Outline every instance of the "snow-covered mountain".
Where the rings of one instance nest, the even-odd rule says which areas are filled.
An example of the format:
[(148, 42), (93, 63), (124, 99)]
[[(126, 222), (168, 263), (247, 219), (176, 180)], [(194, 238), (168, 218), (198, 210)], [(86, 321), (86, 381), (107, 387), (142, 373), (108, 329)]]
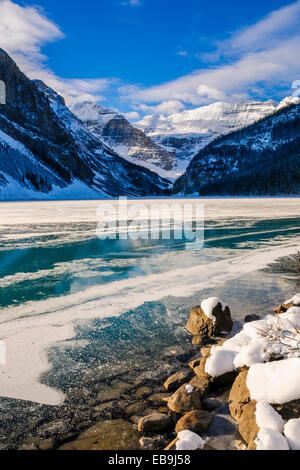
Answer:
[(29, 199), (67, 199), (94, 198), (123, 195), (140, 196), (161, 195), (166, 194), (169, 183), (147, 169), (133, 164), (125, 160), (93, 134), (89, 132), (79, 119), (67, 108), (63, 99), (40, 81), (32, 81), (25, 76), (4, 50), (0, 49), (0, 80), (5, 81), (7, 103), (0, 105), (0, 200)]
[(134, 123), (135, 126), (142, 130), (157, 143), (176, 152), (177, 164), (175, 168), (179, 173), (184, 171), (193, 157), (203, 148), (217, 137), (247, 126), (271, 114), (293, 102), (297, 102), (298, 98), (287, 98), (279, 104), (272, 100), (264, 102), (256, 101), (252, 101), (237, 103), (229, 103), (219, 102), (209, 105), (165, 116), (161, 114), (157, 114), (144, 117), (141, 121)]
[(152, 170), (163, 176), (169, 176), (169, 171), (176, 165), (175, 154), (173, 150), (162, 147), (146, 136), (144, 132), (132, 126), (125, 117), (114, 110), (108, 109), (96, 103), (89, 102), (77, 103), (71, 107), (72, 112), (84, 123), (88, 131), (105, 142), (121, 156), (129, 161), (136, 163)]
[(277, 108), (276, 112), (249, 126), (216, 139), (199, 152), (191, 161), (184, 175), (176, 181), (173, 190), (174, 194), (217, 195), (293, 195), (300, 194), (300, 99), (286, 98)]

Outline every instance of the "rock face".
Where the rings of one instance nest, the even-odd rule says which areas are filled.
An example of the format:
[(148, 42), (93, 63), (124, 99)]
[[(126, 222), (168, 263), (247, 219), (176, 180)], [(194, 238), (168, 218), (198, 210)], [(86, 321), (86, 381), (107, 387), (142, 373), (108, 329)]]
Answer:
[(238, 429), (241, 436), (248, 445), (248, 450), (255, 450), (256, 446), (254, 442), (259, 431), (256, 421), (256, 401), (250, 399), (250, 393), (246, 385), (248, 370), (245, 369), (240, 372), (233, 385), (229, 397), (230, 403), (229, 407), (231, 415), (238, 423)]
[(32, 81), (23, 74), (8, 55), (0, 48), (0, 79), (6, 83), (7, 103), (0, 106), (0, 200), (27, 199), (35, 199), (94, 198), (123, 195), (162, 195), (170, 184), (145, 168), (139, 167), (123, 159), (98, 138), (90, 133), (76, 116), (67, 108), (63, 99), (41, 81)]
[(200, 306), (193, 308), (190, 312), (190, 316), (186, 326), (186, 328), (193, 336), (193, 340), (194, 344), (201, 345), (206, 343), (214, 336), (218, 335), (224, 331), (231, 331), (233, 324), (231, 317), (231, 313), (229, 308), (227, 305), (224, 309), (220, 302), (212, 309), (212, 315), (214, 319), (208, 317)]
[(170, 410), (174, 412), (183, 414), (189, 411), (199, 410), (202, 408), (200, 396), (201, 396), (199, 392), (196, 388), (192, 387), (189, 389), (187, 385), (182, 385), (174, 394), (168, 401), (168, 406)]
[(138, 435), (133, 426), (133, 425), (121, 419), (110, 421), (105, 421), (98, 423), (81, 434), (76, 441), (65, 444), (58, 449), (60, 450), (135, 450), (139, 448), (139, 440)]
[(138, 164), (147, 164), (151, 166), (154, 170), (160, 168), (167, 171), (172, 169), (175, 164), (175, 152), (157, 144), (141, 130), (132, 126), (126, 118), (115, 111), (104, 108), (98, 104), (87, 102), (77, 104), (71, 107), (74, 114), (78, 116), (84, 123), (88, 130), (97, 137), (103, 140), (120, 155), (124, 158), (130, 159), (130, 161), (134, 161)]
[(230, 393), (229, 398), (230, 404), (229, 406), (231, 415), (235, 420), (239, 421), (241, 417), (243, 411), (243, 407), (250, 402), (250, 393), (248, 389), (246, 384), (248, 372), (248, 370), (244, 369), (240, 373), (233, 384)]
[(207, 411), (203, 410), (198, 410), (196, 411), (192, 411), (186, 414), (177, 422), (175, 430), (177, 434), (178, 432), (185, 430), (189, 430), (195, 433), (200, 434), (204, 432), (208, 429), (212, 422), (213, 418), (212, 414)]
[(138, 431), (142, 433), (161, 431), (164, 430), (172, 425), (172, 419), (168, 415), (160, 413), (153, 413), (153, 414), (146, 416), (139, 420), (138, 425)]
[(253, 448), (254, 442), (259, 431), (256, 421), (256, 401), (252, 400), (250, 402), (243, 406), (241, 415), (239, 421), (239, 432), (244, 441)]

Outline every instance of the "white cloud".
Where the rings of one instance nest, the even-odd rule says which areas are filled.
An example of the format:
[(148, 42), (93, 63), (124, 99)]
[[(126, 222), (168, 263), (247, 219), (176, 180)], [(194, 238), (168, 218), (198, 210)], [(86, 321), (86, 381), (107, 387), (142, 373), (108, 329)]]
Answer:
[(0, 35), (1, 47), (9, 52), (18, 52), (22, 51), (22, 54), (30, 56), (31, 60), (39, 61), (46, 58), (41, 53), (41, 46), (47, 43), (64, 37), (64, 35), (58, 26), (46, 17), (39, 9), (27, 6), (22, 7), (8, 0), (0, 0)]
[(172, 81), (148, 88), (134, 87), (128, 87), (122, 89), (124, 99), (141, 103), (145, 106), (154, 107), (156, 103), (176, 101), (187, 104), (198, 105), (206, 104), (216, 101), (238, 101), (248, 99), (260, 89), (269, 94), (278, 87), (285, 88), (287, 93), (293, 79), (300, 78), (300, 0), (288, 6), (275, 11), (255, 24), (237, 32), (229, 39), (217, 44), (216, 53), (205, 58), (215, 59), (223, 56), (222, 65), (215, 64), (210, 68), (201, 69)]
[(178, 112), (183, 109), (185, 108), (185, 106), (182, 102), (175, 100), (170, 100), (168, 101), (163, 101), (157, 105), (152, 106), (150, 105), (143, 104), (139, 104), (138, 103), (137, 108), (144, 112), (158, 113), (163, 114), (172, 114)]
[(136, 111), (132, 111), (132, 112), (125, 113), (124, 115), (129, 121), (132, 120), (136, 120), (140, 118), (140, 114)]
[(121, 5), (126, 6), (141, 6), (142, 4), (141, 0), (127, 0), (129, 1), (125, 1), (121, 2)]
[(224, 46), (228, 46), (232, 54), (232, 47), (234, 50), (247, 52), (250, 50), (253, 52), (258, 50), (267, 49), (282, 40), (282, 36), (291, 36), (294, 27), (299, 28), (300, 16), (300, 1), (297, 1), (292, 4), (275, 11), (271, 12), (268, 16), (257, 23), (235, 34), (233, 38), (227, 42), (225, 41)]
[[(47, 65), (47, 57), (41, 52), (44, 44), (62, 39), (64, 35), (59, 26), (45, 16), (42, 9), (38, 7), (21, 6), (9, 0), (0, 0), (0, 44), (13, 58), (24, 72), (31, 78), (39, 78), (66, 98), (68, 104), (77, 101), (97, 101), (104, 99), (103, 95), (111, 95), (115, 102), (122, 102), (129, 110), (128, 119), (138, 119), (137, 114), (154, 113), (169, 114), (177, 112), (191, 105), (197, 106), (217, 101), (240, 101), (259, 94), (272, 96), (272, 91), (280, 88), (288, 90), (293, 80), (300, 79), (300, 0), (273, 12), (253, 25), (238, 31), (224, 41), (217, 44), (214, 54), (206, 55), (206, 60), (210, 60), (206, 67), (166, 83), (146, 88), (129, 84), (119, 87), (120, 81), (116, 79), (61, 79)], [(142, 2), (138, 0), (123, 0), (125, 5), (140, 6)], [(179, 50), (178, 55), (185, 55), (187, 51)]]
[(98, 101), (104, 98), (99, 93), (103, 92), (111, 82), (107, 79), (84, 80), (68, 79), (63, 79), (57, 76), (45, 65), (47, 58), (41, 51), (44, 44), (64, 38), (64, 34), (58, 26), (48, 18), (44, 14), (40, 7), (21, 6), (9, 0), (0, 0), (0, 44), (3, 49), (12, 56), (24, 73), (33, 79), (39, 79), (44, 81), (48, 85), (64, 96), (68, 102), (89, 100)]
[(177, 52), (177, 55), (184, 57), (187, 57), (188, 56), (188, 52), (184, 50), (181, 50)]

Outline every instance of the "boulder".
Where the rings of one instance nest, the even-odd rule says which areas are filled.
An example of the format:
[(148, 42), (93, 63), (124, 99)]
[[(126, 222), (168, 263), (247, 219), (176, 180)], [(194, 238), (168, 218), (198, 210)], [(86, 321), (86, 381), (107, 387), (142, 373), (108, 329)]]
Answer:
[(281, 304), (277, 307), (274, 309), (274, 313), (277, 314), (285, 313), (288, 310), (295, 305), (292, 303), (288, 303), (290, 304)]
[(224, 402), (221, 400), (215, 397), (203, 397), (201, 401), (202, 401), (203, 410), (204, 409), (210, 411), (214, 411), (224, 406)]
[(178, 432), (185, 430), (189, 430), (195, 433), (200, 434), (206, 431), (212, 423), (213, 417), (208, 411), (202, 410), (198, 410), (196, 411), (192, 411), (186, 414), (177, 422), (175, 430), (177, 434)]
[(280, 414), (285, 421), (288, 421), (292, 419), (296, 419), (300, 417), (300, 399), (296, 399), (298, 400), (293, 400), (293, 401), (278, 405), (273, 405), (274, 409)]
[(185, 383), (186, 383), (192, 378), (193, 374), (193, 372), (189, 369), (185, 369), (183, 370), (178, 372), (174, 374), (165, 381), (164, 386), (167, 391), (172, 391), (176, 390)]
[(212, 387), (214, 390), (218, 390), (219, 388), (226, 387), (233, 384), (238, 374), (239, 373), (235, 371), (231, 371), (221, 375), (217, 377), (211, 377), (211, 381)]
[(198, 357), (194, 359), (190, 362), (189, 361), (189, 366), (192, 370), (196, 369), (194, 368), (200, 365), (201, 358), (202, 360), (202, 356), (200, 357)]
[(166, 405), (166, 404), (171, 396), (173, 394), (169, 393), (158, 393), (156, 394), (152, 395), (146, 399), (153, 404), (160, 405)]
[(185, 384), (180, 387), (171, 397), (168, 401), (168, 406), (171, 411), (182, 414), (190, 411), (199, 410), (202, 408), (201, 401), (201, 393), (194, 387), (189, 384)]
[(100, 422), (88, 429), (79, 436), (77, 440), (63, 445), (58, 450), (115, 450), (113, 451), (122, 450), (135, 450), (139, 448), (139, 441), (138, 434), (133, 425), (121, 419), (116, 420), (112, 420)]
[(207, 316), (201, 306), (197, 306), (190, 311), (190, 316), (186, 326), (186, 329), (194, 336), (193, 340), (194, 344), (200, 345), (208, 342), (210, 338), (220, 334), (225, 331), (231, 331), (233, 326), (233, 322), (231, 318), (231, 314), (230, 310), (228, 306), (223, 307), (221, 302), (218, 302), (212, 310), (212, 318)]
[(142, 416), (144, 411), (146, 410), (149, 405), (148, 402), (138, 402), (140, 403), (135, 403), (130, 405), (125, 409), (125, 413), (127, 416), (131, 416), (135, 415)]
[(138, 425), (138, 431), (142, 433), (162, 431), (168, 428), (172, 425), (172, 419), (168, 415), (156, 412), (150, 415), (144, 417), (139, 420)]
[(135, 398), (138, 400), (140, 400), (144, 399), (148, 397), (152, 394), (152, 389), (149, 387), (145, 386), (138, 389), (135, 394)]
[(97, 418), (101, 416), (103, 416), (111, 418), (116, 407), (116, 402), (114, 401), (110, 401), (112, 402), (106, 402), (94, 407), (93, 412), (93, 418)]
[(134, 424), (137, 425), (139, 421), (142, 417), (147, 416), (153, 414), (157, 412), (157, 410), (149, 408), (144, 411), (145, 412), (138, 414), (140, 415), (134, 415), (130, 416), (129, 421)]
[(252, 400), (250, 402), (243, 406), (242, 412), (241, 416), (239, 420), (239, 432), (243, 440), (252, 448), (255, 440), (259, 431), (259, 427), (257, 426), (256, 419), (256, 401)]
[(200, 389), (202, 389), (202, 395), (207, 394), (212, 389), (216, 389), (220, 388), (225, 387), (232, 384), (237, 376), (237, 372), (233, 371), (223, 374), (217, 377), (213, 377), (206, 373), (205, 368), (206, 362), (208, 358), (208, 354), (207, 356), (201, 358), (199, 365), (194, 368), (194, 372), (199, 380)]
[(248, 371), (247, 369), (243, 369), (239, 374), (234, 382), (230, 392), (229, 399), (230, 402), (229, 407), (231, 415), (236, 421), (239, 421), (241, 417), (243, 411), (243, 407), (250, 402), (250, 393), (247, 387), (246, 383), (247, 379)]
[(244, 321), (245, 323), (249, 323), (255, 321), (257, 321), (261, 319), (259, 315), (255, 314), (252, 314), (245, 316)]
[(161, 440), (160, 438), (156, 438), (142, 437), (139, 442), (142, 450), (146, 450), (150, 451), (159, 450), (161, 444)]
[(120, 383), (116, 383), (113, 387), (104, 387), (98, 392), (97, 399), (99, 403), (109, 402), (113, 400), (118, 400), (124, 396), (132, 387), (132, 386), (124, 382), (118, 382)]
[(55, 450), (57, 447), (58, 443), (56, 439), (54, 438), (48, 438), (50, 439), (42, 440), (38, 443), (38, 446), (39, 450), (44, 451), (48, 451)]
[(193, 386), (200, 392), (201, 396), (208, 394), (211, 388), (211, 378), (205, 371), (206, 356), (205, 358), (204, 356), (201, 360), (199, 365), (194, 368), (194, 371), (196, 375), (189, 383)]

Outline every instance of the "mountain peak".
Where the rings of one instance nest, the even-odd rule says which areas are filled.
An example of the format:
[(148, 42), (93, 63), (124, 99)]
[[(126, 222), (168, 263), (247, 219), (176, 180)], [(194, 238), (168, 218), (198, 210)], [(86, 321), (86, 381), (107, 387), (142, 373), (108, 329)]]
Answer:
[(119, 113), (114, 109), (110, 109), (103, 106), (96, 102), (85, 101), (81, 102), (75, 104), (70, 107), (71, 111), (80, 119), (85, 122), (91, 121), (95, 121), (104, 123), (106, 121), (114, 118)]

